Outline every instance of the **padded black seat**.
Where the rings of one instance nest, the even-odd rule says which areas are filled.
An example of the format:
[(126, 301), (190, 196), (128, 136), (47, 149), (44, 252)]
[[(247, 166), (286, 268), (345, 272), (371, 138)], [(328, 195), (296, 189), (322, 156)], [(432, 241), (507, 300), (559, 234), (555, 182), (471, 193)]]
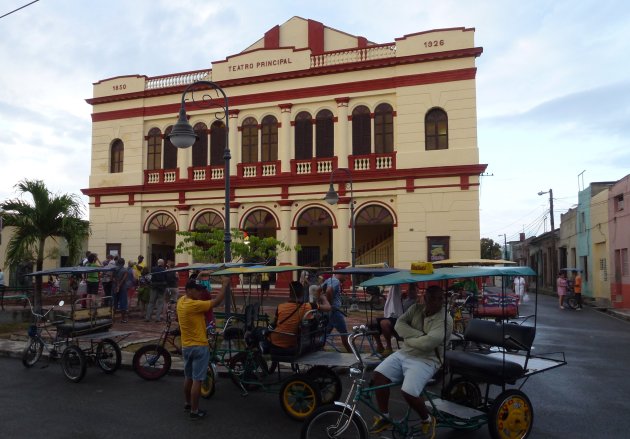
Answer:
[(468, 323), (464, 336), (464, 340), (492, 347), (498, 347), (508, 350), (526, 352), (524, 366), (513, 361), (505, 360), (503, 356), (491, 356), (487, 352), (455, 351), (446, 351), (445, 358), (451, 373), (469, 377), (477, 381), (500, 385), (507, 383), (513, 383), (524, 374), (531, 349), (535, 336), (535, 327), (477, 319), (473, 319)]
[(85, 321), (65, 322), (57, 325), (57, 331), (65, 336), (89, 334), (107, 331), (113, 326), (113, 319), (98, 319), (93, 321)]
[(512, 383), (522, 376), (524, 372), (523, 368), (520, 364), (509, 361), (504, 362), (502, 357), (496, 357), (481, 353), (461, 351), (446, 351), (445, 356), (451, 372), (473, 378), (478, 381), (500, 385), (505, 382)]

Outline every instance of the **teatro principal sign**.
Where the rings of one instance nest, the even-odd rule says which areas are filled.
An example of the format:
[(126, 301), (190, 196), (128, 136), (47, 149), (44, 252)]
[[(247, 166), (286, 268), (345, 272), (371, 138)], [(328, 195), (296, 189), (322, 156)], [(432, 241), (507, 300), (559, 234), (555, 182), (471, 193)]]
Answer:
[(223, 61), (215, 61), (212, 65), (212, 74), (215, 81), (240, 78), (252, 76), (257, 76), (292, 71), (310, 69), (310, 50), (306, 49), (298, 50), (291, 48), (283, 48), (278, 49), (255, 50), (232, 56)]

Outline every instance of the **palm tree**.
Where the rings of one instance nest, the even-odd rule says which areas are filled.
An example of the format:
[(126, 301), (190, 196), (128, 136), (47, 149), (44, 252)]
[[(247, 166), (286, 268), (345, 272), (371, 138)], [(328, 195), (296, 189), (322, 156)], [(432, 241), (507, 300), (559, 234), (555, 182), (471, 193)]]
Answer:
[[(90, 233), (89, 222), (81, 219), (82, 209), (82, 203), (76, 195), (68, 194), (58, 195), (50, 192), (43, 181), (25, 179), (15, 186), (21, 198), (8, 200), (1, 204), (4, 225), (14, 227), (14, 233), (7, 245), (6, 260), (9, 265), (15, 265), (25, 260), (35, 259), (37, 271), (42, 270), (44, 257), (44, 245), (47, 238), (62, 238), (66, 241), (69, 253), (69, 259), (72, 263), (77, 260), (81, 249), (82, 242)], [(34, 300), (35, 309), (41, 309), (41, 301), (42, 281), (41, 276), (36, 276)], [(26, 195), (30, 195), (32, 202), (27, 202), (22, 198)]]

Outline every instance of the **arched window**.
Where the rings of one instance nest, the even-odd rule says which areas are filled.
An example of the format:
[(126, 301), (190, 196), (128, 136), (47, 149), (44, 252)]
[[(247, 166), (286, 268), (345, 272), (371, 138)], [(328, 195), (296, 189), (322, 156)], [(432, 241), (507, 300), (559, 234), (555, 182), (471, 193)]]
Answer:
[(164, 149), (164, 163), (163, 165), (164, 169), (177, 169), (177, 147), (175, 147), (167, 137), (172, 130), (172, 125), (165, 130)]
[(198, 122), (200, 123), (196, 123), (193, 129), (197, 137), (192, 147), (192, 167), (198, 167), (207, 166), (208, 162), (208, 130), (206, 124), (202, 122)]
[(147, 169), (150, 170), (161, 169), (161, 156), (162, 136), (161, 132), (159, 128), (152, 128), (149, 132), (147, 136)]
[(301, 112), (297, 114), (295, 121), (295, 159), (301, 160), (313, 158), (312, 157), (313, 135), (311, 115), (307, 112)]
[(170, 215), (163, 213), (158, 213), (152, 218), (148, 224), (147, 231), (157, 231), (176, 230), (176, 224), (174, 220)]
[(371, 153), (371, 118), (369, 109), (365, 106), (357, 106), (352, 113), (352, 155), (366, 155)]
[(393, 128), (393, 108), (388, 104), (384, 103), (377, 106), (375, 110), (374, 121), (375, 153), (381, 154), (384, 153), (389, 153), (393, 152), (394, 131)]
[(225, 124), (221, 121), (215, 121), (212, 125), (210, 131), (210, 165), (213, 166), (224, 165), (224, 160), (223, 156), (225, 151), (226, 143), (226, 135)]
[(269, 115), (263, 118), (261, 125), (261, 162), (278, 161), (278, 123), (276, 117)]
[(194, 224), (193, 230), (198, 230), (217, 229), (223, 229), (224, 225), (223, 218), (214, 212), (205, 212), (199, 215)]
[(242, 149), (242, 163), (252, 163), (258, 161), (258, 127), (256, 119), (249, 117), (243, 121), (241, 128), (242, 139), (241, 143)]
[(431, 150), (448, 149), (448, 120), (446, 112), (439, 108), (433, 108), (425, 115), (425, 150)]
[(320, 110), (316, 116), (316, 157), (334, 157), (334, 120), (333, 113), (329, 110)]
[(111, 146), (110, 163), (110, 173), (118, 173), (123, 172), (124, 149), (124, 145), (121, 139), (115, 139)]

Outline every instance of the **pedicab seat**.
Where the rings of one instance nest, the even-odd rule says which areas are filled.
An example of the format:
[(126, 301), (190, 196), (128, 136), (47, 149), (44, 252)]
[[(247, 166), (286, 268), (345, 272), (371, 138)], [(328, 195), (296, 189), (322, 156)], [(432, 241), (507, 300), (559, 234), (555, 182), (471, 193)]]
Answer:
[(325, 330), (327, 322), (324, 316), (320, 315), (316, 310), (311, 310), (306, 313), (304, 317), (300, 322), (297, 333), (277, 332), (286, 335), (297, 337), (297, 346), (294, 348), (281, 348), (277, 347), (272, 344), (269, 351), (272, 361), (291, 363), (296, 362), (302, 355), (322, 349), (325, 342)]
[[(451, 373), (458, 374), (483, 382), (500, 385), (506, 383), (513, 383), (526, 372), (527, 362), (535, 336), (535, 327), (507, 323), (503, 323), (478, 319), (474, 319), (469, 322), (464, 335), (464, 340), (478, 346), (476, 351), (446, 351), (445, 356)], [(523, 364), (508, 360), (501, 355), (489, 355), (492, 347), (502, 348), (506, 350), (525, 353), (525, 360)], [(486, 345), (481, 350), (479, 345)]]

